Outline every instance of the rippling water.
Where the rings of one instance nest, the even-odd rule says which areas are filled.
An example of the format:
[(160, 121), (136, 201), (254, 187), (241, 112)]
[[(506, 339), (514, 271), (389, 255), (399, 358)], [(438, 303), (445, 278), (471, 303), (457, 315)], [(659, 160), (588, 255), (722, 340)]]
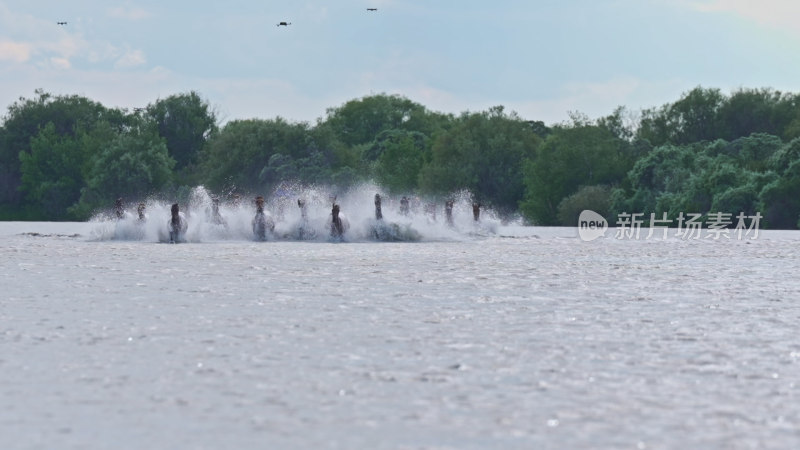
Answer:
[(799, 232), (762, 232), (757, 240), (578, 240), (574, 230), (498, 226), (495, 234), (442, 236), (413, 243), (252, 242), (246, 239), (211, 240), (179, 245), (113, 239), (96, 223), (0, 223), (0, 434), (5, 449), (125, 448), (129, 449), (226, 448), (794, 448), (800, 447), (800, 273)]

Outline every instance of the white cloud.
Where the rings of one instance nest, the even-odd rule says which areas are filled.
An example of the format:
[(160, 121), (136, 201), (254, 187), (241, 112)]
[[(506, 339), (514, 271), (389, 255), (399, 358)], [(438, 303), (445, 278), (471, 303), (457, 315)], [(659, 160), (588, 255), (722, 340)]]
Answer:
[(88, 44), (80, 35), (72, 33), (67, 28), (58, 26), (54, 21), (28, 14), (18, 12), (10, 9), (0, 2), (0, 33), (5, 36), (0, 36), (0, 60), (51, 68), (56, 69), (63, 69), (71, 66), (70, 60), (85, 50)]
[[(279, 116), (291, 121), (313, 122), (318, 118), (324, 116), (325, 109), (339, 103), (329, 103), (338, 100), (332, 95), (321, 97), (304, 94), (290, 82), (274, 79), (195, 79), (184, 83), (208, 99), (210, 104), (218, 110), (218, 119), (225, 121), (256, 118), (267, 119)], [(173, 93), (183, 92), (188, 89), (184, 89)]]
[(800, 36), (800, 28), (797, 24), (798, 17), (800, 17), (800, 3), (796, 0), (707, 0), (705, 1), (692, 1), (688, 4), (696, 10), (706, 12), (713, 12), (730, 13), (748, 20), (752, 20), (761, 25), (769, 27), (776, 27)]
[(585, 114), (592, 120), (611, 114), (619, 106), (623, 106), (633, 113), (645, 108), (658, 107), (678, 99), (681, 94), (696, 86), (681, 80), (668, 80), (650, 81), (629, 77), (621, 77), (597, 82), (578, 82), (566, 83), (552, 98), (526, 101), (499, 101), (494, 103), (504, 105), (509, 111), (516, 111), (521, 117), (531, 120), (541, 120), (551, 125), (569, 120), (569, 112), (573, 111)]
[(54, 57), (50, 58), (50, 64), (54, 67), (58, 69), (62, 69), (63, 70), (68, 69), (72, 66), (69, 60), (70, 59), (57, 57)]
[(10, 61), (20, 63), (28, 61), (31, 57), (32, 49), (32, 45), (28, 43), (15, 42), (7, 40), (0, 41), (0, 61)]
[(61, 58), (70, 58), (83, 52), (89, 45), (89, 44), (79, 37), (70, 35), (65, 35), (55, 40), (43, 41), (36, 44), (38, 48), (45, 52), (58, 54)]
[[(8, 7), (0, 0), (0, 61), (26, 64), (43, 69), (49, 68), (58, 72), (78, 66), (82, 62), (94, 65), (111, 64), (118, 69), (123, 69), (143, 66), (147, 61), (144, 50), (133, 50), (124, 44), (103, 39), (88, 39), (82, 31), (87, 20), (76, 19), (73, 27), (73, 21), (66, 27), (55, 25), (54, 19), (23, 13)], [(149, 17), (149, 13), (141, 8), (129, 7), (119, 7), (108, 10), (109, 15), (129, 20), (137, 20)]]
[(151, 16), (149, 12), (141, 8), (136, 8), (116, 7), (108, 10), (108, 15), (111, 17), (135, 21), (145, 19)]
[(33, 95), (35, 89), (40, 88), (55, 95), (81, 95), (110, 107), (126, 108), (143, 107), (159, 98), (164, 98), (175, 93), (184, 92), (185, 81), (177, 78), (174, 74), (163, 68), (157, 68), (146, 71), (116, 71), (112, 72), (88, 70), (73, 68), (67, 71), (53, 70), (54, 62), (46, 66), (21, 65), (12, 68), (3, 74), (8, 76), (8, 82), (4, 81), (3, 88), (0, 92), (0, 105), (10, 105), (21, 96), (28, 97)]
[(322, 6), (310, 4), (306, 4), (303, 10), (302, 15), (305, 21), (311, 22), (318, 23), (325, 21), (328, 17), (328, 9), (326, 6)]
[(129, 68), (145, 64), (146, 62), (146, 58), (143, 51), (139, 50), (128, 50), (116, 61), (115, 66), (117, 68)]

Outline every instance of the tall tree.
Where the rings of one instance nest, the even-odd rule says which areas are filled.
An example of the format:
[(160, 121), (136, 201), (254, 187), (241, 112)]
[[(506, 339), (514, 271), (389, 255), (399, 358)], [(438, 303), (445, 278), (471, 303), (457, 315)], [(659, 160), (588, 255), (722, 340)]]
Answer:
[(578, 123), (573, 126), (558, 127), (552, 132), (538, 150), (534, 158), (528, 159), (524, 166), (525, 197), (519, 206), (523, 214), (534, 223), (541, 225), (558, 225), (558, 205), (567, 197), (583, 186), (606, 185), (618, 184), (624, 177), (633, 162), (629, 154), (631, 146), (628, 142), (617, 137), (605, 127), (584, 123)]
[(713, 140), (719, 137), (719, 125), (718, 112), (724, 102), (724, 98), (719, 89), (709, 89), (698, 87), (686, 93), (677, 101), (657, 109), (647, 109), (642, 112), (642, 117), (637, 134), (638, 138), (648, 140), (654, 147), (669, 143), (676, 144), (684, 144), (707, 140)]
[(448, 116), (427, 111), (425, 107), (406, 98), (396, 95), (379, 94), (349, 101), (341, 106), (328, 109), (326, 117), (323, 123), (330, 126), (336, 133), (339, 140), (347, 146), (352, 146), (371, 143), (381, 132), (393, 129), (411, 131), (417, 131), (430, 136), (447, 122)]
[(525, 159), (533, 157), (541, 140), (528, 123), (513, 113), (507, 115), (502, 107), (494, 107), (482, 113), (463, 113), (449, 129), (438, 134), (432, 145), (430, 162), (424, 166), (420, 174), (420, 186), (424, 191), (435, 194), (444, 194), (463, 189), (471, 191), (478, 201), (489, 204), (503, 213), (509, 213), (515, 210), (523, 195), (522, 164)]
[(117, 135), (113, 141), (94, 157), (87, 178), (87, 186), (82, 192), (79, 204), (72, 208), (71, 213), (78, 216), (89, 216), (94, 209), (108, 207), (117, 197), (132, 198), (143, 198), (168, 186), (172, 179), (172, 170), (176, 163), (169, 155), (164, 139), (160, 137), (152, 125), (143, 121), (123, 133)]
[(212, 138), (202, 156), (201, 170), (206, 181), (213, 189), (250, 189), (263, 188), (267, 184), (279, 181), (260, 176), (265, 168), (269, 167), (271, 158), (277, 154), (283, 155), (287, 160), (276, 159), (272, 163), (283, 165), (285, 161), (310, 156), (309, 147), (308, 125), (304, 123), (290, 123), (279, 117), (271, 120), (251, 119), (228, 122), (217, 135)]
[(31, 140), (39, 134), (41, 128), (51, 123), (54, 135), (74, 137), (79, 127), (90, 130), (96, 122), (103, 120), (120, 128), (124, 122), (124, 115), (118, 110), (107, 109), (103, 105), (80, 96), (54, 96), (41, 90), (36, 90), (34, 98), (29, 99), (21, 98), (9, 107), (0, 134), (0, 203), (18, 204), (23, 200), (20, 188), (22, 180), (20, 153), (31, 153)]
[(720, 106), (718, 113), (719, 130), (716, 137), (730, 141), (756, 133), (764, 133), (776, 136), (781, 136), (793, 118), (796, 109), (794, 96), (784, 95), (780, 92), (769, 89), (741, 89), (731, 94)]
[(172, 95), (162, 100), (157, 101), (146, 108), (146, 113), (155, 121), (159, 135), (164, 138), (170, 155), (176, 162), (175, 169), (179, 171), (195, 163), (200, 152), (208, 139), (217, 129), (216, 117), (206, 101), (202, 99), (198, 93), (192, 91), (184, 94)]
[(419, 174), (425, 162), (430, 159), (429, 152), (428, 138), (421, 132), (400, 130), (388, 130), (380, 133), (369, 147), (363, 152), (362, 157), (374, 166), (374, 173), (376, 180), (381, 186), (394, 193), (405, 193), (417, 191)]
[(764, 214), (766, 226), (772, 228), (792, 229), (800, 227), (798, 221), (800, 217), (800, 138), (795, 138), (775, 152), (768, 160), (768, 168), (778, 175), (759, 192), (759, 207)]

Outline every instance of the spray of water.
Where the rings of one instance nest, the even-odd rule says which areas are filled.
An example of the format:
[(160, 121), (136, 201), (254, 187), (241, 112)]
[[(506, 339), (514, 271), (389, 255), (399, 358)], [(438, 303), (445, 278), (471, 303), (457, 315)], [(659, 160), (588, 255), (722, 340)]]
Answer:
[[(265, 241), (289, 241), (296, 240), (325, 242), (414, 241), (433, 241), (462, 240), (495, 234), (500, 222), (495, 212), (488, 208), (481, 206), (479, 220), (475, 220), (471, 193), (467, 191), (458, 192), (448, 197), (452, 202), (452, 222), (448, 221), (445, 199), (436, 200), (413, 197), (391, 196), (375, 184), (369, 183), (345, 190), (322, 186), (304, 186), (288, 183), (280, 185), (271, 195), (264, 196), (264, 213), (268, 221), (274, 222), (274, 230), (267, 232)], [(201, 185), (192, 189), (187, 202), (178, 206), (188, 222), (188, 228), (182, 240), (186, 242), (207, 242), (233, 240), (246, 241), (260, 240), (254, 230), (257, 194), (227, 194), (217, 197)], [(97, 224), (93, 231), (93, 238), (100, 240), (133, 240), (153, 242), (169, 242), (169, 227), (171, 201), (150, 198), (141, 203), (126, 204), (119, 219), (115, 211), (103, 211), (92, 217), (91, 222)], [(340, 237), (332, 233), (333, 224), (332, 209), (334, 204), (339, 205), (343, 233)], [(382, 218), (376, 219), (375, 194), (380, 195)]]

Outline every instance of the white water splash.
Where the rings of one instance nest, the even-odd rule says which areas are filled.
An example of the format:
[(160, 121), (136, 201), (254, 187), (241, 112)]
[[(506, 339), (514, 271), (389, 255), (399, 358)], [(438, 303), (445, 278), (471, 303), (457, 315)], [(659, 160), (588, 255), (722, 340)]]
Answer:
[[(367, 184), (342, 192), (331, 188), (285, 185), (266, 198), (265, 213), (275, 221), (275, 231), (267, 237), (267, 241), (296, 240), (330, 241), (331, 208), (334, 201), (340, 205), (342, 219), (350, 224), (342, 240), (346, 242), (381, 241), (429, 241), (458, 240), (474, 237), (485, 237), (495, 234), (500, 221), (495, 212), (487, 208), (482, 208), (479, 222), (473, 219), (472, 195), (464, 190), (453, 196), (453, 224), (446, 224), (444, 202), (409, 196), (409, 213), (401, 214), (400, 197), (390, 195), (374, 184)], [(213, 212), (213, 194), (201, 185), (193, 189), (186, 204), (179, 205), (188, 220), (187, 242), (194, 242), (255, 240), (251, 222), (255, 214), (254, 195), (230, 196), (219, 198), (218, 208), (224, 224), (215, 219)], [(169, 242), (167, 224), (172, 202), (151, 198), (145, 201), (145, 219), (140, 220), (135, 211), (135, 204), (129, 205), (121, 220), (106, 212), (95, 215), (90, 221), (97, 224), (92, 236), (98, 240), (127, 240), (157, 242)], [(383, 220), (375, 220), (374, 194), (380, 194), (383, 199)], [(303, 219), (298, 202), (301, 198), (306, 203), (307, 217)]]

